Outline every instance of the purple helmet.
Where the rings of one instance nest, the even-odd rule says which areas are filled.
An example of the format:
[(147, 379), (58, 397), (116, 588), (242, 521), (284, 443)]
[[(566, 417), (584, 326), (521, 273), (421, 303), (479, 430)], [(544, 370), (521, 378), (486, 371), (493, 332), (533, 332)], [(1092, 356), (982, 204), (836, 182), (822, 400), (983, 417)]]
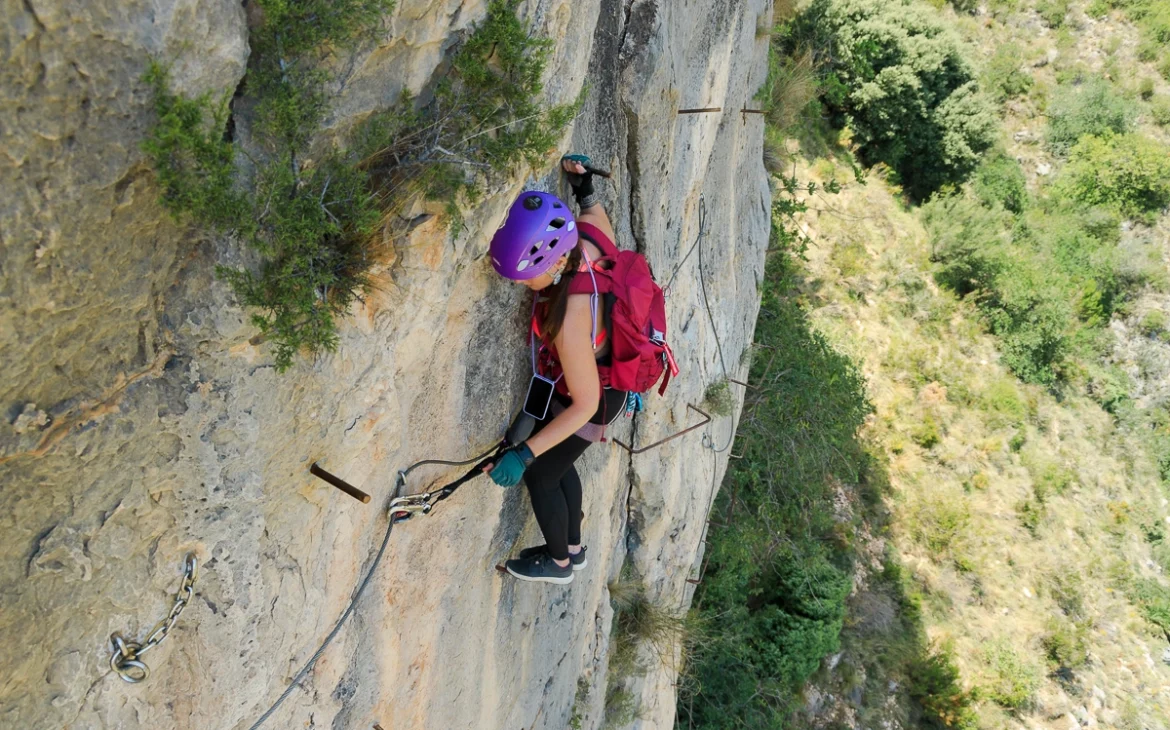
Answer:
[(575, 221), (567, 205), (551, 194), (537, 191), (525, 191), (518, 197), (509, 210), (503, 226), (497, 230), (491, 242), (489, 251), (495, 270), (503, 277), (517, 281), (535, 278), (549, 269), (559, 258), (572, 250), (578, 243), (579, 235)]

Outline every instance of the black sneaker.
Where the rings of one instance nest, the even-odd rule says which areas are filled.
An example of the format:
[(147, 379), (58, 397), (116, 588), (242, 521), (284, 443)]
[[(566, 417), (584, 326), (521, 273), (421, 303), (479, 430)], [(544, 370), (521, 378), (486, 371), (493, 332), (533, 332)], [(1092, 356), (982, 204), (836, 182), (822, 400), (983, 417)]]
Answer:
[(508, 573), (522, 581), (543, 582), (558, 584), (570, 584), (574, 577), (572, 564), (562, 567), (558, 566), (546, 552), (535, 555), (505, 561), (505, 568)]
[[(570, 554), (571, 567), (575, 571), (579, 571), (587, 568), (587, 561), (586, 556), (587, 546), (582, 546), (580, 552), (576, 554)], [(547, 544), (534, 547), (526, 548), (520, 551), (519, 558), (524, 559), (538, 555), (547, 554)]]

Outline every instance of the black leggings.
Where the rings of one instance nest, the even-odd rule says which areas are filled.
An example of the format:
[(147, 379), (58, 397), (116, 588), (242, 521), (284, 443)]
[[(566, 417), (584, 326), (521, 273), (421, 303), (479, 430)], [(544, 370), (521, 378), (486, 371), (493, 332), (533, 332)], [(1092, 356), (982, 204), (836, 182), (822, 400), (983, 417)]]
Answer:
[[(569, 558), (568, 545), (581, 543), (582, 485), (574, 463), (592, 443), (576, 435), (572, 435), (536, 458), (525, 472), (524, 479), (529, 492), (534, 512), (545, 539), (549, 554), (555, 559), (564, 560)], [(605, 389), (596, 412), (590, 421), (596, 424), (611, 422), (623, 410), (627, 395), (625, 391)], [(551, 414), (544, 420), (538, 421), (533, 432), (538, 432), (553, 419)]]

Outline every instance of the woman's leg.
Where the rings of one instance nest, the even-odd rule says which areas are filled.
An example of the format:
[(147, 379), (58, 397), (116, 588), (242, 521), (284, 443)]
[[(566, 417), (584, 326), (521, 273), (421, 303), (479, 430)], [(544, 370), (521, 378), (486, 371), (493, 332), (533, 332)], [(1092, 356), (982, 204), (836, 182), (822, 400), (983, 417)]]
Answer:
[(575, 466), (571, 466), (560, 479), (559, 485), (564, 496), (567, 508), (567, 543), (570, 548), (569, 553), (579, 552), (581, 544), (581, 529), (583, 494), (582, 484)]
[(572, 436), (537, 457), (525, 472), (524, 479), (530, 495), (534, 512), (543, 534), (551, 557), (562, 562), (569, 559), (568, 545), (572, 536), (580, 543), (581, 490), (579, 477), (571, 480), (576, 485), (575, 494), (571, 487), (568, 494), (562, 486), (563, 479), (570, 470), (577, 477), (573, 464), (592, 442), (576, 436)]

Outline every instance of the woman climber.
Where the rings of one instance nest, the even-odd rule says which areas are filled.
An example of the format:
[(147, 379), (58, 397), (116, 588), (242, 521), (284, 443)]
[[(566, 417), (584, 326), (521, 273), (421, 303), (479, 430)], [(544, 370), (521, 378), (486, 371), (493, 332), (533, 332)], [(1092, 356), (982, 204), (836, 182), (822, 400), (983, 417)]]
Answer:
[(580, 210), (576, 219), (565, 204), (549, 193), (522, 192), (489, 245), (494, 269), (505, 278), (522, 283), (534, 292), (531, 344), (534, 375), (524, 410), (538, 419), (530, 437), (484, 468), (496, 484), (510, 488), (524, 478), (546, 545), (521, 550), (518, 558), (505, 561), (506, 571), (521, 580), (568, 584), (576, 571), (586, 568), (586, 546), (581, 544), (582, 485), (574, 463), (592, 443), (601, 440), (605, 426), (624, 413), (630, 393), (603, 386), (598, 364), (607, 365), (611, 348), (607, 310), (613, 296), (599, 296), (597, 282), (612, 269), (617, 253), (612, 226), (593, 189), (593, 172), (585, 156), (567, 155), (561, 162)]

